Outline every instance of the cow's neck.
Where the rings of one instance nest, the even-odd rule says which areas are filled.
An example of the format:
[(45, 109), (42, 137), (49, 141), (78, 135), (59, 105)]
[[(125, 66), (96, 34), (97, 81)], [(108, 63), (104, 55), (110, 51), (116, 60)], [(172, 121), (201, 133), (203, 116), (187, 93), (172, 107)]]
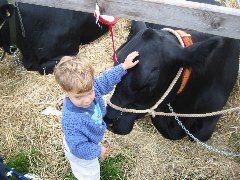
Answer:
[[(185, 31), (179, 30), (174, 30), (167, 28), (162, 29), (165, 30), (171, 33), (176, 36), (179, 41), (179, 44), (180, 42), (181, 46), (186, 47), (191, 46), (193, 43), (192, 39), (190, 34), (186, 33)], [(192, 71), (192, 68), (191, 67), (189, 68), (184, 68), (182, 74), (182, 79), (180, 87), (177, 92), (177, 94), (180, 94), (184, 89), (186, 85), (189, 81)], [(179, 39), (180, 38), (182, 39)]]

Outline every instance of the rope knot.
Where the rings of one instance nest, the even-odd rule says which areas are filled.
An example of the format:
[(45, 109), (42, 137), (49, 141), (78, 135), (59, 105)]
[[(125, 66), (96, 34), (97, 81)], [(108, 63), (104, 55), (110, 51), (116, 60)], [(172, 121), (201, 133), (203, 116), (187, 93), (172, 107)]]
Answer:
[(149, 109), (148, 113), (154, 118), (156, 115), (156, 111), (155, 113), (154, 109)]

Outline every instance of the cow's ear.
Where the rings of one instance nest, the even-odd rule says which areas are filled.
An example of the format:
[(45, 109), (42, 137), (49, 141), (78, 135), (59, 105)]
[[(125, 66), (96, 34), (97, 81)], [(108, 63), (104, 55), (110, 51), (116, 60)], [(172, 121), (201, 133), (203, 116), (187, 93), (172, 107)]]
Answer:
[(149, 28), (147, 29), (143, 32), (142, 37), (144, 40), (148, 40), (152, 38), (153, 37), (155, 32), (154, 31), (153, 29)]
[(223, 43), (223, 39), (220, 37), (214, 37), (202, 42), (196, 43), (188, 47), (184, 48), (181, 49), (179, 54), (177, 52), (178, 56), (180, 54), (180, 56), (175, 58), (179, 60), (178, 58), (180, 57), (180, 61), (181, 65), (184, 67), (191, 67), (194, 69), (192, 70), (200, 71), (204, 71), (204, 70), (210, 62), (212, 58), (211, 57), (217, 49), (221, 47)]
[(0, 11), (1, 15), (4, 20), (10, 18), (14, 13), (14, 6), (10, 4), (5, 4), (7, 5), (4, 5), (0, 7)]
[(4, 20), (9, 18), (13, 16), (14, 12), (14, 6), (11, 4), (7, 4), (5, 5), (4, 5), (0, 7), (0, 11), (1, 15)]
[(136, 34), (140, 31), (147, 29), (147, 27), (145, 23), (146, 22), (136, 21), (133, 20), (131, 24), (131, 28), (130, 33), (131, 35), (135, 35)]

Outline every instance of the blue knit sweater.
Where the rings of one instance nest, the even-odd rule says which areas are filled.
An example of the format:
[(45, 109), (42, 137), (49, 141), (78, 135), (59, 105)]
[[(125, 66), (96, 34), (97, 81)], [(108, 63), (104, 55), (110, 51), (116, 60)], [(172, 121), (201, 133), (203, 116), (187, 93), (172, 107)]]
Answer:
[[(99, 143), (102, 139), (106, 128), (106, 124), (102, 119), (106, 113), (106, 108), (103, 101), (102, 96), (109, 93), (113, 89), (116, 84), (120, 82), (122, 76), (126, 74), (126, 71), (123, 69), (122, 64), (120, 64), (104, 72), (97, 78), (95, 78), (94, 82), (95, 98), (90, 107), (88, 108), (81, 108), (76, 106), (72, 103), (68, 97), (65, 97), (64, 99), (62, 111), (62, 127), (65, 137), (68, 146), (72, 154), (81, 159), (90, 160), (101, 156), (101, 147)], [(100, 123), (95, 122), (91, 117), (92, 108), (96, 106), (99, 107), (99, 111), (101, 111), (101, 119)]]

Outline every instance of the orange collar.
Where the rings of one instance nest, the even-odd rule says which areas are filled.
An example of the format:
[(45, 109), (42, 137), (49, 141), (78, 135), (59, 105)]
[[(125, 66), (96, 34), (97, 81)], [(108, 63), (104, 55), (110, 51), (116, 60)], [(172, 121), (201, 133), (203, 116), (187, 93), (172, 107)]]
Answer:
[[(178, 94), (180, 94), (182, 92), (190, 78), (192, 72), (192, 68), (184, 68), (182, 76), (182, 82), (180, 87), (177, 93)], [(182, 39), (184, 43), (185, 47), (187, 47), (193, 44), (192, 39), (190, 34), (188, 34), (185, 32), (181, 30), (176, 30), (176, 31), (180, 36)]]

